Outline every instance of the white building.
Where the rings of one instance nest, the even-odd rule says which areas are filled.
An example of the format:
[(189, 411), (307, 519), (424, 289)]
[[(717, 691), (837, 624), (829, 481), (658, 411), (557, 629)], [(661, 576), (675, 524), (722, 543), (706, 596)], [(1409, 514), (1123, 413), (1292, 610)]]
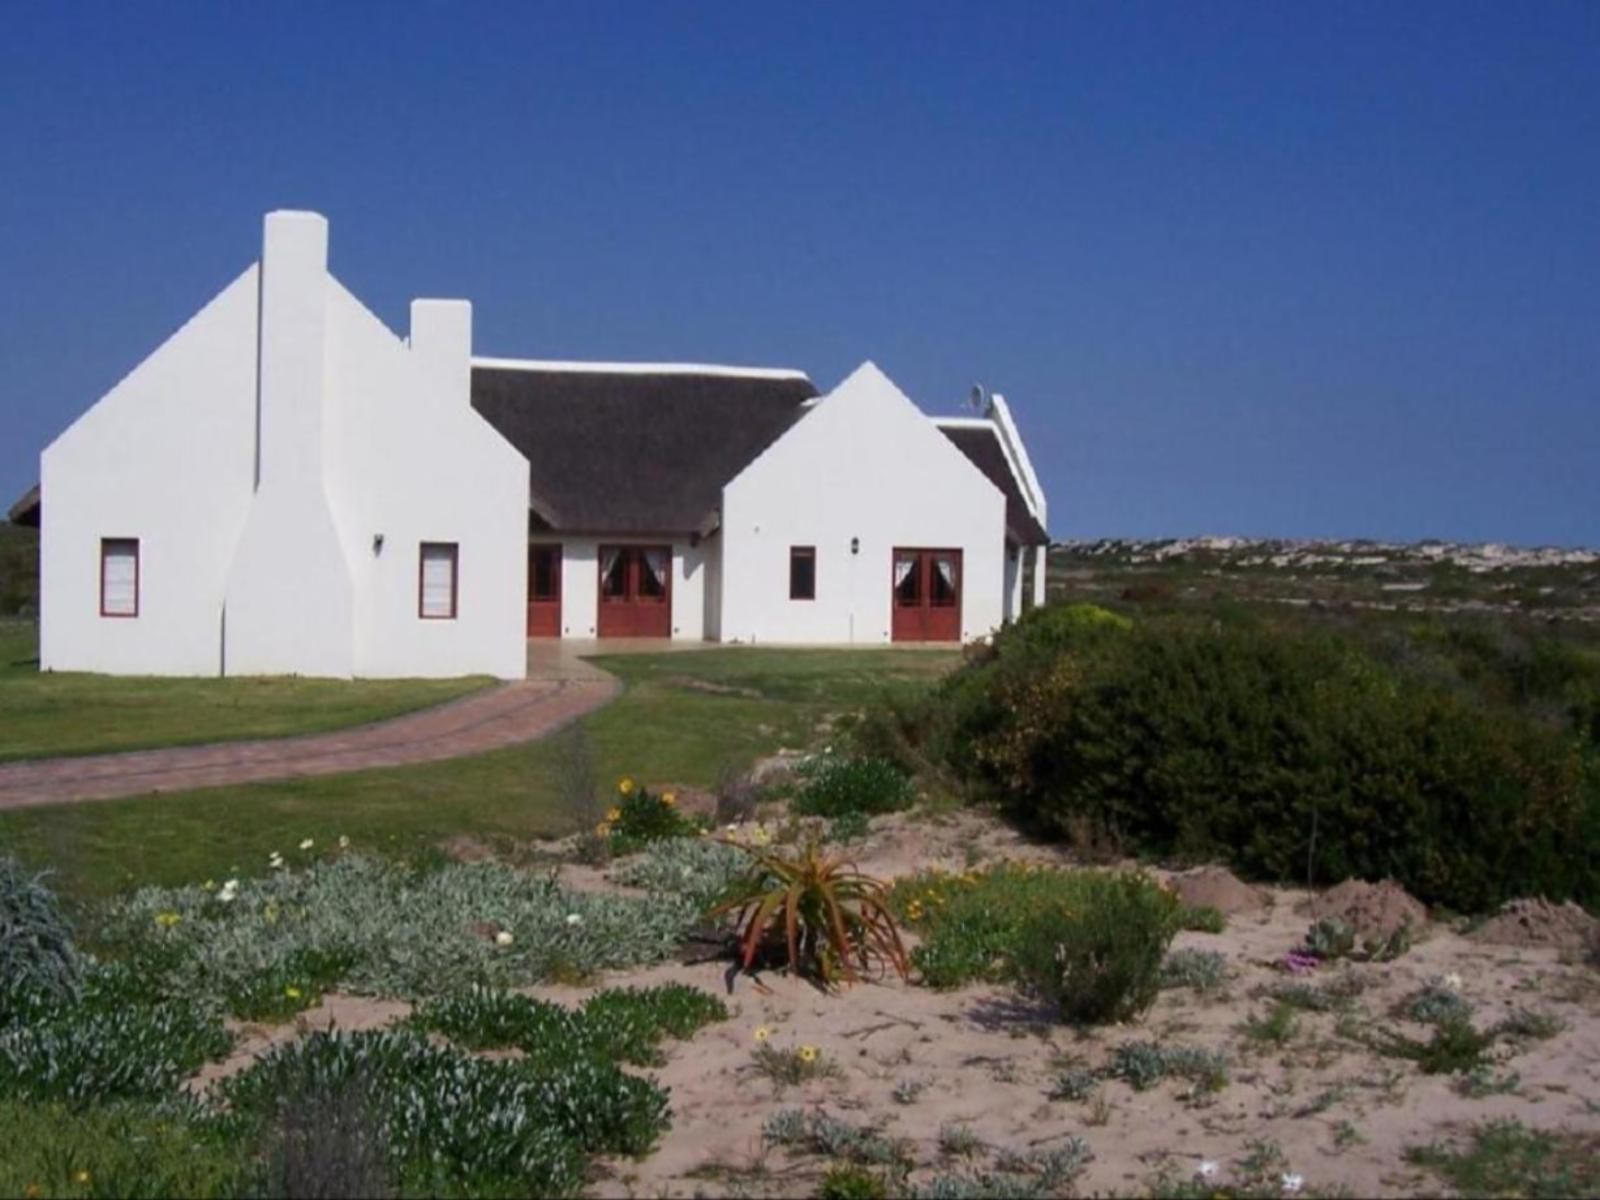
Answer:
[(1020, 612), (1026, 555), (1033, 554), (1034, 602), (1043, 599), (1046, 504), (1005, 401), (995, 395), (982, 417), (930, 420), (870, 362), (822, 397), (802, 372), (673, 364), (595, 364), (472, 357), (470, 305), (462, 301), (414, 301), (409, 339), (395, 337), (327, 271), (327, 222), (313, 213), (276, 212), (266, 216), (262, 257), (42, 452), (40, 486), (13, 508), (12, 518), (41, 525), (41, 667), (129, 674), (382, 676), (523, 675), (526, 637), (654, 637), (748, 643), (876, 644), (980, 638)]

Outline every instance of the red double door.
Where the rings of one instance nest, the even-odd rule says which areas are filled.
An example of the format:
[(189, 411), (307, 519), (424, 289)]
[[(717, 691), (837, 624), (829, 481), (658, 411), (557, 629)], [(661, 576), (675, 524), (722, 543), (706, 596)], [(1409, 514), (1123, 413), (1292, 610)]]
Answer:
[(651, 637), (666, 638), (671, 636), (671, 576), (672, 558), (670, 546), (599, 546), (599, 593), (597, 631), (599, 637)]
[(896, 548), (893, 552), (891, 640), (898, 642), (939, 642), (960, 640), (961, 620), (962, 554), (958, 549), (944, 550)]

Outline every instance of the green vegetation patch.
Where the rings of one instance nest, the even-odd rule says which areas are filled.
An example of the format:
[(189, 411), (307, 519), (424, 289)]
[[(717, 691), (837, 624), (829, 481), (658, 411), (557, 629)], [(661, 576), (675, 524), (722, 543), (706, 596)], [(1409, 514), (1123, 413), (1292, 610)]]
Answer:
[(1600, 1191), (1600, 1138), (1591, 1133), (1554, 1132), (1531, 1129), (1514, 1120), (1488, 1122), (1472, 1131), (1469, 1144), (1462, 1148), (1440, 1143), (1408, 1150), (1407, 1157), (1412, 1163), (1432, 1170), (1456, 1192), (1465, 1197), (1517, 1196), (1535, 1198), (1589, 1197)]

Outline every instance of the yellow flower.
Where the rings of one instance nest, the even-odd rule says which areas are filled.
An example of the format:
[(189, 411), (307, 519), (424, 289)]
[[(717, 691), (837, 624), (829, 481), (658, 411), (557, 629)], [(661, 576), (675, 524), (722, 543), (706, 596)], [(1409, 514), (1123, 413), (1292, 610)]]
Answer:
[(606, 822), (602, 822), (595, 827), (595, 833), (601, 837), (607, 837), (611, 830), (611, 825)]
[(909, 919), (916, 920), (921, 918), (923, 914), (923, 908), (920, 902), (913, 900), (907, 905), (907, 915)]
[(818, 1057), (818, 1052), (817, 1048), (807, 1045), (802, 1045), (797, 1052), (797, 1056), (801, 1062), (808, 1064), (814, 1063)]
[(302, 997), (302, 990), (295, 986), (290, 985), (285, 988), (285, 996), (290, 999), (297, 1000)]
[(761, 1043), (767, 1042), (770, 1038), (771, 1032), (769, 1028), (765, 1026), (760, 1026), (755, 1029), (753, 1035), (754, 1040)]
[(674, 793), (668, 792), (661, 797), (662, 804), (667, 807), (673, 807), (677, 804), (677, 799)]
[(606, 814), (606, 820), (611, 823), (615, 823), (621, 819), (622, 813), (620, 809), (616, 807), (611, 807)]
[(619, 781), (618, 790), (624, 796), (630, 795), (635, 789), (634, 781), (628, 777), (624, 777)]
[(171, 911), (163, 911), (155, 916), (154, 920), (157, 925), (169, 929), (180, 923), (181, 917), (177, 912)]
[(73, 1175), (74, 1182), (83, 1186), (87, 1186), (91, 1181), (91, 1176), (89, 1171), (85, 1170), (79, 1170)]
[(201, 885), (203, 891), (210, 892), (216, 890), (217, 885), (214, 880), (208, 879)]

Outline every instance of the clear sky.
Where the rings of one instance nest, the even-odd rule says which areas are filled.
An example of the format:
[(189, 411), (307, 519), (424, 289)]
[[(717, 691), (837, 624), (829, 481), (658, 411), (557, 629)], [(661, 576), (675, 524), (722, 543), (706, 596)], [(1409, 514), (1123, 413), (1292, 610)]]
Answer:
[(709, 361), (804, 367), (824, 390), (871, 357), (929, 412), (954, 412), (974, 381), (1008, 395), (1047, 487), (1057, 536), (1226, 533), (1600, 543), (1600, 3), (1353, 3), (729, 4), (157, 4), (14, 3), (0, 7), (0, 484), (5, 505), (36, 479), (38, 451), (255, 257), (266, 209), (312, 207), (331, 218), (333, 271), (400, 333), (413, 295), (472, 299), (478, 353), (538, 357)]

